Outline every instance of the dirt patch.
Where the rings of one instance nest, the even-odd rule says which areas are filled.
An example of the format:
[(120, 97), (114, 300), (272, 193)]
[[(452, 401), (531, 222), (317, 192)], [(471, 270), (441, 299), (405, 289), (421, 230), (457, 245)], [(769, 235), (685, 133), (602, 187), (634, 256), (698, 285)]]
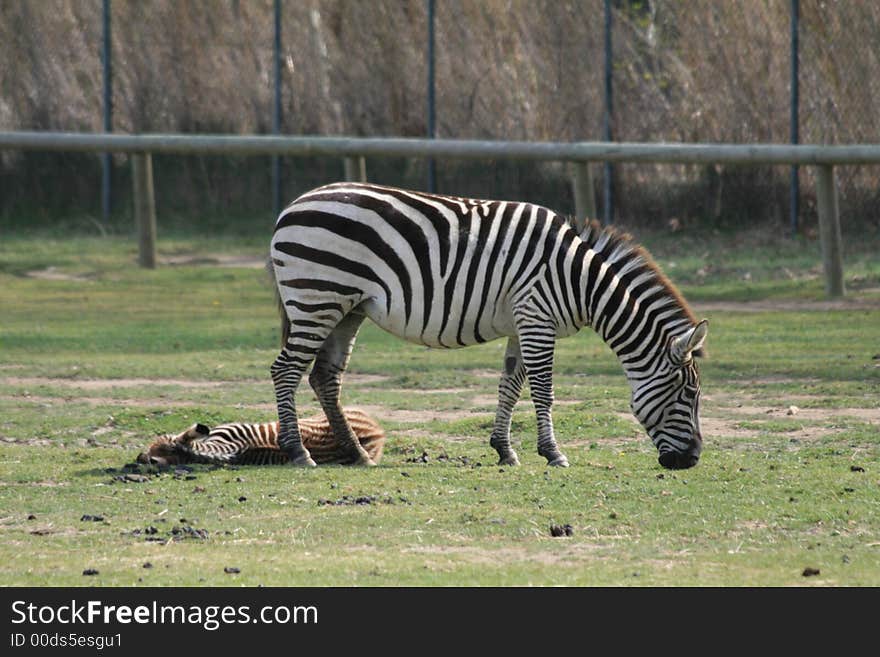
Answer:
[[(761, 435), (760, 425), (762, 420), (776, 420), (803, 421), (804, 425), (794, 430), (779, 433), (799, 441), (814, 441), (846, 431), (844, 429), (821, 425), (837, 418), (852, 418), (875, 425), (880, 429), (880, 409), (862, 408), (799, 408), (759, 405), (744, 402), (754, 402), (751, 397), (744, 397), (739, 403), (734, 396), (725, 396), (725, 401), (730, 405), (705, 404), (701, 416), (701, 427), (704, 435), (709, 440), (713, 436), (752, 439)], [(757, 428), (745, 428), (739, 425), (745, 421), (750, 421)]]
[[(709, 397), (705, 397), (700, 419), (702, 432), (705, 438), (710, 441), (715, 437), (742, 439), (754, 439), (761, 435), (760, 420), (803, 420), (806, 424), (796, 430), (783, 434), (802, 441), (817, 440), (846, 430), (845, 429), (809, 424), (827, 422), (837, 418), (851, 418), (877, 425), (880, 431), (880, 409), (862, 408), (811, 408), (799, 409), (791, 415), (788, 407), (772, 406), (762, 406), (744, 402), (753, 402), (751, 396), (738, 397), (731, 395), (724, 395), (724, 404), (719, 404)], [(615, 414), (621, 420), (631, 423), (635, 431), (640, 431), (640, 426), (630, 413), (620, 412)], [(750, 421), (759, 427), (747, 428), (740, 425), (745, 421)]]
[[(489, 407), (493, 408), (493, 412), (498, 403), (498, 395), (479, 394), (472, 397), (471, 402), (475, 407)], [(554, 402), (554, 407), (559, 406), (568, 406), (582, 404), (583, 400), (571, 399), (556, 399)], [(519, 410), (534, 409), (532, 402), (528, 399), (520, 399), (515, 406), (515, 410)]]
[[(779, 434), (806, 441), (820, 439), (846, 430), (829, 425), (839, 418), (848, 418), (880, 427), (880, 408), (798, 408), (792, 412), (790, 407), (816, 398), (808, 395), (784, 395), (785, 404), (771, 405), (762, 402), (766, 396), (759, 392), (737, 393), (722, 392), (704, 396), (701, 417), (702, 430), (708, 442), (715, 438), (739, 439), (752, 442), (762, 436), (761, 422), (765, 420), (803, 421), (803, 426)], [(91, 405), (139, 408), (199, 408), (199, 400), (177, 399), (171, 395), (155, 393), (138, 397), (114, 398), (105, 393), (116, 390), (138, 388), (180, 387), (188, 390), (215, 389), (254, 382), (238, 382), (173, 379), (130, 378), (126, 379), (81, 379), (15, 376), (0, 377), (0, 384), (23, 388), (45, 386), (71, 391), (60, 396), (33, 395), (27, 392), (0, 396), (3, 401), (25, 401), (49, 406), (72, 401)], [(492, 420), (497, 402), (496, 394), (475, 394), (470, 396), (468, 410), (394, 409), (385, 404), (354, 404), (378, 420), (411, 424), (412, 428), (398, 433), (409, 438), (438, 437), (422, 426), (430, 422), (451, 422), (469, 418)], [(242, 411), (240, 417), (228, 419), (254, 421), (275, 416), (276, 408), (273, 398), (261, 403), (236, 404)], [(631, 431), (610, 439), (602, 439), (602, 445), (626, 445), (643, 436), (643, 430), (631, 413), (622, 411), (614, 414), (631, 427)], [(387, 392), (402, 395), (467, 395), (474, 388), (453, 387), (421, 390), (392, 389)], [(387, 381), (390, 377), (374, 374), (352, 374), (345, 377), (348, 383), (371, 385)], [(767, 378), (743, 382), (744, 391), (756, 386), (808, 381), (803, 379)], [(303, 398), (300, 413), (305, 417), (318, 411), (314, 404)], [(473, 376), (497, 379), (497, 371), (471, 370)], [(564, 443), (576, 447), (594, 442), (585, 438), (574, 437)], [(486, 438), (481, 435), (444, 437), (451, 442)], [(517, 404), (517, 410), (529, 411), (533, 408), (527, 398)], [(557, 405), (578, 404), (581, 400), (557, 400)], [(109, 433), (113, 430), (101, 427), (92, 438)]]
[(724, 409), (729, 412), (754, 418), (766, 417), (767, 418), (815, 421), (822, 421), (846, 417), (853, 418), (873, 424), (876, 423), (880, 424), (880, 408), (797, 408), (796, 412), (787, 408), (743, 405)]
[(209, 256), (185, 255), (180, 255), (160, 256), (158, 259), (159, 264), (163, 265), (178, 266), (190, 266), (197, 265), (263, 269), (267, 267), (267, 258), (261, 258), (250, 256), (224, 255)]
[(92, 280), (89, 276), (76, 274), (67, 273), (60, 271), (53, 266), (43, 269), (29, 271), (25, 273), (25, 277), (42, 280), (55, 281), (70, 281), (86, 283)]
[(0, 400), (7, 401), (24, 401), (41, 404), (47, 407), (57, 404), (63, 404), (71, 402), (83, 403), (92, 406), (109, 406), (139, 408), (148, 408), (157, 407), (165, 409), (170, 407), (179, 408), (189, 408), (201, 405), (195, 402), (157, 398), (124, 399), (104, 397), (81, 396), (48, 397), (25, 394), (23, 395), (0, 395)]
[(217, 388), (230, 385), (230, 382), (200, 381), (177, 379), (85, 379), (70, 379), (39, 377), (19, 377), (13, 376), (0, 378), (0, 384), (16, 386), (38, 386), (42, 385), (54, 387), (73, 388), (83, 390), (98, 390), (118, 388), (127, 388), (153, 386), (177, 386), (189, 388)]
[[(463, 394), (473, 392), (473, 388), (468, 388), (463, 387), (459, 388), (420, 389), (392, 388), (387, 388), (382, 391), (390, 395), (411, 396), (444, 395)], [(345, 380), (347, 382), (357, 380), (346, 375)]]
[(862, 297), (860, 298), (845, 298), (837, 300), (824, 300), (820, 301), (806, 300), (767, 300), (744, 302), (708, 302), (691, 304), (697, 314), (714, 311), (733, 312), (748, 312), (791, 311), (795, 312), (808, 311), (821, 311), (872, 310), (880, 309), (880, 298)]
[[(344, 376), (344, 382), (353, 384), (366, 385), (381, 383), (387, 381), (391, 378), (385, 375), (365, 374), (358, 374), (346, 373)], [(413, 390), (408, 390), (403, 394), (418, 394), (419, 391)], [(444, 388), (441, 392), (445, 392)], [(430, 391), (434, 393), (438, 391)]]
[(472, 413), (465, 411), (414, 410), (391, 409), (380, 405), (359, 405), (357, 407), (380, 420), (384, 419), (393, 421), (406, 422), (454, 421), (467, 417), (489, 417), (482, 413)]
[(466, 372), (467, 375), (479, 378), (491, 379), (497, 384), (500, 378), (501, 372), (500, 368), (497, 370), (471, 370)]
[[(534, 526), (531, 531), (534, 535), (553, 544), (553, 549), (542, 550), (507, 548), (484, 549), (470, 546), (418, 546), (403, 548), (400, 552), (453, 559), (456, 563), (467, 562), (479, 565), (496, 565), (500, 563), (517, 563), (524, 562), (551, 565), (576, 562), (586, 556), (595, 557), (596, 553), (608, 549), (609, 544), (579, 542), (562, 544), (551, 537), (546, 528)], [(442, 563), (433, 565), (442, 568)], [(615, 537), (608, 537), (610, 542)]]

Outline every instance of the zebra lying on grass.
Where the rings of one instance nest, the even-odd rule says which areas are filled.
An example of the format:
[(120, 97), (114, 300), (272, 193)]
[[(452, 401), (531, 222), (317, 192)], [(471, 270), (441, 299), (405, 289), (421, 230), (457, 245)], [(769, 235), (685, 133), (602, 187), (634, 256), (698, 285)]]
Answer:
[(340, 386), (360, 324), (367, 317), (394, 335), (432, 348), (456, 348), (508, 337), (494, 428), (490, 440), (504, 465), (517, 465), (518, 458), (510, 443), (511, 413), (527, 378), (537, 417), (538, 451), (553, 466), (569, 465), (555, 441), (551, 413), (553, 398), (552, 376), (555, 340), (591, 326), (617, 355), (632, 389), (631, 408), (659, 451), (659, 463), (668, 468), (686, 468), (697, 464), (702, 447), (699, 419), (700, 382), (694, 357), (701, 355), (707, 332), (707, 321), (698, 322), (679, 293), (646, 252), (628, 236), (592, 223), (579, 234), (565, 220), (544, 207), (528, 203), (478, 200), (428, 194), (366, 184), (336, 183), (307, 192), (282, 211), (276, 223), (270, 251), (282, 310), (283, 347), (271, 368), (280, 424), (279, 442), (295, 465), (315, 465), (298, 429), (294, 394), (307, 368), (314, 362), (309, 379), (340, 442), (358, 463), (368, 465), (373, 461), (356, 439), (340, 408)]
[[(253, 465), (283, 464), (288, 462), (288, 456), (278, 445), (278, 422), (264, 423), (232, 423), (220, 425), (211, 429), (202, 424), (195, 424), (177, 436), (168, 434), (159, 438), (136, 458), (139, 463), (167, 466), (190, 463)], [(326, 464), (350, 464), (352, 460), (351, 450), (341, 447), (324, 415), (299, 420), (299, 428), (303, 443), (310, 451), (316, 462)], [(375, 463), (381, 459), (386, 439), (384, 431), (374, 420), (361, 410), (345, 410), (345, 415), (363, 449)]]

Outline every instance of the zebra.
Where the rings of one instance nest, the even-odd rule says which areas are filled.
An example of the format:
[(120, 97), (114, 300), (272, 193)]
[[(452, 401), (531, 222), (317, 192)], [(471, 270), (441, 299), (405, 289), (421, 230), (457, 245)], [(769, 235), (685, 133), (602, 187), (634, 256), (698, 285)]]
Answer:
[(279, 442), (294, 465), (315, 465), (297, 430), (295, 391), (310, 364), (309, 381), (342, 445), (347, 445), (357, 463), (370, 466), (371, 458), (356, 441), (341, 411), (339, 390), (359, 328), (366, 317), (397, 337), (432, 348), (460, 348), (504, 337), (507, 341), (490, 444), (499, 455), (499, 466), (520, 464), (510, 440), (511, 415), (526, 379), (529, 385), (537, 419), (537, 451), (552, 466), (568, 467), (569, 461), (556, 444), (551, 413), (554, 398), (552, 379), (555, 341), (590, 325), (616, 353), (632, 389), (631, 408), (659, 452), (659, 464), (672, 470), (696, 465), (703, 447), (699, 419), (700, 380), (695, 358), (703, 354), (708, 320), (697, 321), (684, 299), (643, 248), (628, 235), (590, 221), (579, 234), (567, 219), (535, 203), (481, 200), (438, 195), (364, 183), (332, 183), (302, 194), (279, 214), (271, 241), (270, 255), (282, 317), (282, 350), (271, 366), (280, 426)]
[[(200, 423), (194, 424), (179, 435), (161, 435), (143, 452), (138, 455), (136, 462), (161, 466), (170, 466), (188, 463), (251, 465), (266, 465), (288, 463), (288, 454), (278, 446), (278, 422), (250, 423), (225, 423), (212, 428)], [(309, 450), (316, 462), (328, 464), (350, 464), (352, 455), (349, 449), (341, 449), (325, 416), (300, 419), (299, 428), (303, 443)], [(377, 462), (381, 459), (386, 439), (385, 433), (375, 420), (364, 412), (356, 409), (346, 409), (345, 415), (359, 442), (373, 461)]]

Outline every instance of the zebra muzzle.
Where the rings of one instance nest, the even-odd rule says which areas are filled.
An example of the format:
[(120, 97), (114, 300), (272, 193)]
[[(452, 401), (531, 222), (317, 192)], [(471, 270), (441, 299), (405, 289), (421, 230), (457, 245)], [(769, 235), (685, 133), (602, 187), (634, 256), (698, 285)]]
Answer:
[(692, 452), (679, 453), (671, 451), (667, 451), (659, 454), (658, 461), (662, 467), (669, 469), (686, 469), (695, 466), (699, 460), (699, 455)]

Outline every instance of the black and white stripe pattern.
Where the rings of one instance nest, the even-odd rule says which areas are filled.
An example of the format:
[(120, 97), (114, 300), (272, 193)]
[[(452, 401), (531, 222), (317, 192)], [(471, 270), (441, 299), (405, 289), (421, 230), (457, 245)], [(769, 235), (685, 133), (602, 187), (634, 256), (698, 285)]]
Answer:
[(553, 465), (569, 465), (555, 441), (551, 414), (553, 357), (555, 340), (575, 333), (590, 324), (618, 355), (633, 389), (633, 411), (651, 436), (666, 467), (685, 467), (697, 462), (701, 440), (697, 415), (699, 384), (692, 356), (699, 354), (706, 331), (706, 322), (697, 323), (682, 299), (643, 249), (624, 236), (591, 223), (579, 236), (562, 217), (539, 205), (441, 196), (364, 184), (338, 183), (303, 194), (279, 215), (271, 245), (271, 255), (284, 316), (284, 346), (272, 367), (281, 428), (280, 442), (297, 464), (313, 464), (297, 432), (294, 394), (307, 367), (314, 362), (309, 379), (341, 444), (348, 445), (361, 464), (371, 461), (356, 442), (340, 410), (340, 384), (359, 327), (365, 316), (398, 337), (434, 348), (456, 348), (508, 337), (495, 424), (490, 441), (504, 465), (519, 463), (510, 443), (510, 417), (525, 380), (529, 382), (538, 422), (538, 451)]
[(256, 465), (280, 464), (286, 462), (286, 455), (278, 446), (277, 423), (233, 423), (223, 424), (209, 429), (198, 439), (181, 445), (181, 449), (188, 452), (193, 462), (221, 464)]
[[(136, 459), (141, 463), (165, 466), (192, 463), (223, 465), (262, 465), (283, 464), (289, 461), (288, 453), (280, 448), (278, 440), (278, 422), (250, 423), (236, 422), (223, 424), (210, 428), (202, 424), (195, 424), (178, 435), (171, 434), (159, 437)], [(346, 465), (352, 463), (352, 452), (340, 445), (326, 418), (321, 416), (299, 420), (299, 430), (304, 444), (317, 463)], [(384, 431), (373, 418), (358, 409), (346, 409), (345, 416), (359, 442), (372, 460), (377, 461), (381, 458), (386, 438)]]

